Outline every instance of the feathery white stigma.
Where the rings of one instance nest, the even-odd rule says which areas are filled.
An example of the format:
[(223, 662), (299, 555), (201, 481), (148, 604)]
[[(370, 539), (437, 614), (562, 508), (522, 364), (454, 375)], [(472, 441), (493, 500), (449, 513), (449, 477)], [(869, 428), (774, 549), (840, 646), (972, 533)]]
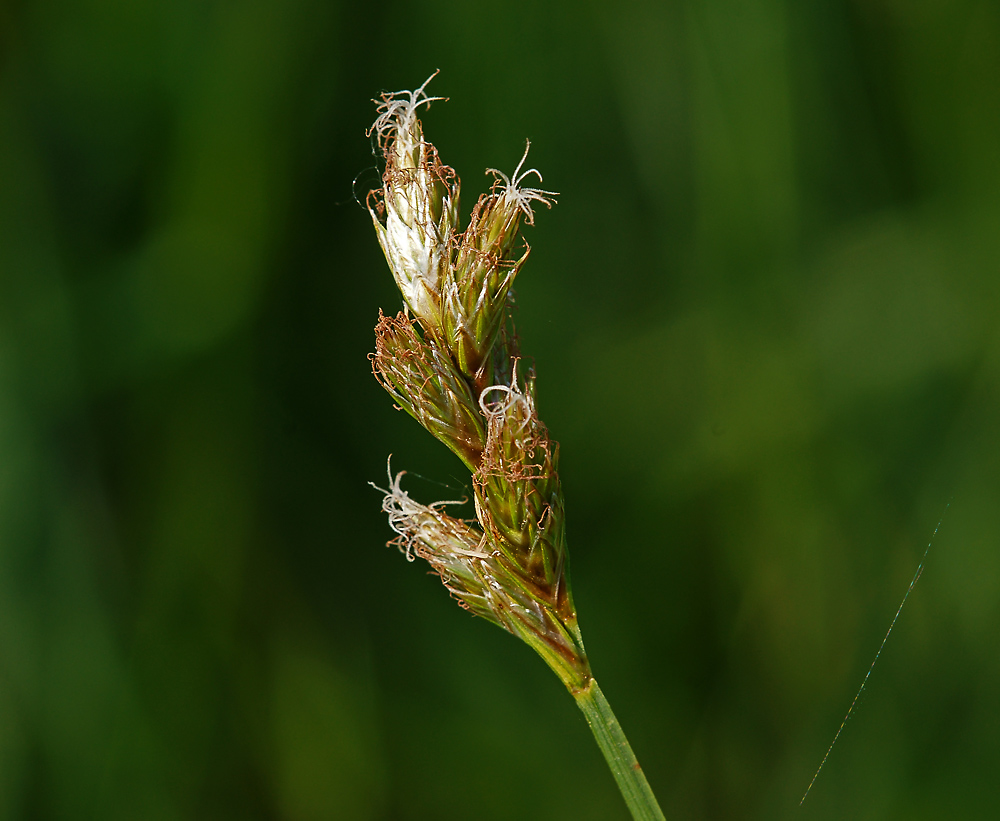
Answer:
[(378, 117), (368, 131), (369, 135), (374, 132), (377, 136), (380, 144), (384, 147), (387, 140), (399, 134), (409, 134), (416, 119), (416, 111), (421, 104), (429, 106), (432, 101), (447, 101), (447, 97), (431, 97), (426, 94), (425, 88), (433, 78), (437, 76), (440, 70), (435, 70), (420, 87), (414, 90), (404, 90), (382, 94), (381, 100), (376, 100)]
[(431, 552), (437, 554), (449, 553), (478, 558), (488, 558), (488, 554), (479, 549), (480, 545), (470, 545), (460, 546), (460, 536), (449, 524), (447, 518), (437, 509), (441, 506), (463, 504), (464, 500), (448, 500), (435, 502), (428, 506), (415, 501), (400, 487), (400, 480), (407, 471), (400, 471), (394, 477), (391, 470), (391, 455), (386, 463), (390, 488), (384, 489), (372, 483), (370, 485), (384, 494), (382, 505), (383, 511), (387, 514), (390, 527), (401, 537), (400, 543), (408, 560), (413, 562), (416, 548), (422, 545)]
[(502, 190), (501, 194), (510, 205), (517, 208), (523, 212), (527, 223), (533, 225), (534, 214), (530, 204), (533, 201), (541, 202), (550, 208), (557, 201), (553, 198), (558, 196), (558, 192), (553, 192), (531, 187), (521, 187), (521, 183), (530, 175), (535, 174), (540, 182), (544, 181), (541, 174), (536, 168), (530, 168), (522, 173), (521, 169), (526, 159), (530, 146), (530, 140), (526, 140), (526, 146), (525, 151), (511, 178), (497, 169), (487, 169), (486, 173), (495, 175), (494, 188), (502, 183)]

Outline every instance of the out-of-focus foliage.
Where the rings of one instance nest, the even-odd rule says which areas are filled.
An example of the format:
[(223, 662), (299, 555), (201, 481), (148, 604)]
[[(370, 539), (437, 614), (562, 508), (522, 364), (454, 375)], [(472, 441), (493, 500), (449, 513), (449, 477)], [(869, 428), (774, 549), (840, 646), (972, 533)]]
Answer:
[[(996, 815), (1000, 739), (1000, 7), (986, 0), (513, 3), (153, 2), (16, 0), (0, 9), (0, 817), (15, 819), (613, 819), (626, 812), (576, 707), (544, 665), (514, 639), (458, 610), (436, 581), (382, 545), (389, 533), (368, 480), (381, 480), (389, 450), (423, 502), (463, 494), (463, 468), (382, 394), (367, 363), (377, 311), (400, 303), (361, 201), (379, 176), (366, 130), (378, 91), (417, 86), (437, 67), (427, 133), (465, 180), (466, 209), (487, 183), (486, 166), (512, 170), (530, 136), (533, 160), (561, 201), (529, 231), (534, 251), (518, 280), (517, 327), (539, 373), (539, 413), (560, 442), (577, 604), (593, 665), (670, 819), (978, 819)], [(941, 532), (865, 695), (803, 809), (796, 804), (858, 685), (947, 501)]]

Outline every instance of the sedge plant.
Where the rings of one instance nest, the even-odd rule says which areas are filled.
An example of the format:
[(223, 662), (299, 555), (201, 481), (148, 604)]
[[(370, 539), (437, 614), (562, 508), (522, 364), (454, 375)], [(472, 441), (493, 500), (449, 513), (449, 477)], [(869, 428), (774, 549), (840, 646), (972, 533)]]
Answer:
[(406, 307), (393, 317), (380, 314), (372, 363), (375, 376), (395, 402), (459, 457), (471, 473), (476, 521), (452, 517), (443, 510), (451, 502), (418, 503), (401, 486), (402, 473), (390, 474), (383, 502), (397, 545), (410, 560), (425, 559), (460, 606), (514, 634), (536, 651), (559, 677), (581, 709), (635, 819), (663, 819), (663, 815), (622, 730), (593, 675), (580, 632), (569, 580), (564, 501), (558, 471), (558, 448), (536, 413), (535, 373), (521, 361), (509, 311), (512, 285), (530, 253), (520, 234), (522, 223), (534, 224), (533, 206), (554, 204), (556, 193), (523, 184), (540, 172), (524, 168), (529, 146), (511, 176), (489, 168), (495, 184), (477, 201), (464, 231), (459, 225), (459, 178), (424, 137), (417, 110), (443, 98), (426, 95), (427, 80), (419, 89), (381, 95), (372, 129), (385, 162), (381, 188), (370, 193), (368, 203), (377, 236)]

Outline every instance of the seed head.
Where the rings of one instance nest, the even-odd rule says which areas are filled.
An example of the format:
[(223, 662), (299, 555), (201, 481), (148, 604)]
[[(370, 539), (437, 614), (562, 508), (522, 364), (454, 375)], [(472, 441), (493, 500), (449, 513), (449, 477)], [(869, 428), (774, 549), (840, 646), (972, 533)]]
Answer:
[(555, 193), (521, 185), (536, 169), (522, 171), (530, 142), (511, 177), (491, 168), (496, 183), (475, 205), (466, 231), (458, 232), (459, 179), (453, 170), (442, 164), (433, 146), (424, 139), (417, 108), (439, 99), (425, 95), (428, 80), (415, 91), (382, 95), (373, 129), (387, 161), (381, 190), (371, 195), (371, 214), (386, 258), (413, 319), (403, 312), (392, 318), (380, 314), (372, 363), (377, 378), (397, 403), (458, 455), (472, 472), (477, 523), (448, 517), (440, 508), (452, 502), (423, 505), (411, 499), (391, 472), (382, 503), (399, 546), (409, 558), (424, 557), (462, 606), (516, 634), (540, 653), (570, 688), (586, 687), (590, 674), (569, 587), (563, 496), (557, 472), (558, 451), (536, 413), (534, 373), (518, 378), (519, 354), (507, 311), (511, 285), (528, 256), (528, 247), (518, 243), (521, 220), (533, 224), (532, 202), (552, 206)]

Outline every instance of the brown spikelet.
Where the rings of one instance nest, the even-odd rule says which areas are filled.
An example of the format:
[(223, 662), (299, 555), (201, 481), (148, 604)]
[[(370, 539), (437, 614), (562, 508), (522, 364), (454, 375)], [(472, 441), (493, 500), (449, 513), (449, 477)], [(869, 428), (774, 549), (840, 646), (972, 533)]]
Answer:
[(381, 311), (376, 329), (376, 351), (371, 357), (374, 375), (400, 407), (409, 413), (436, 437), (447, 445), (473, 470), (478, 466), (485, 443), (483, 422), (467, 383), (457, 371), (447, 351), (427, 342), (420, 336), (411, 319), (403, 311), (394, 316), (385, 316)]

